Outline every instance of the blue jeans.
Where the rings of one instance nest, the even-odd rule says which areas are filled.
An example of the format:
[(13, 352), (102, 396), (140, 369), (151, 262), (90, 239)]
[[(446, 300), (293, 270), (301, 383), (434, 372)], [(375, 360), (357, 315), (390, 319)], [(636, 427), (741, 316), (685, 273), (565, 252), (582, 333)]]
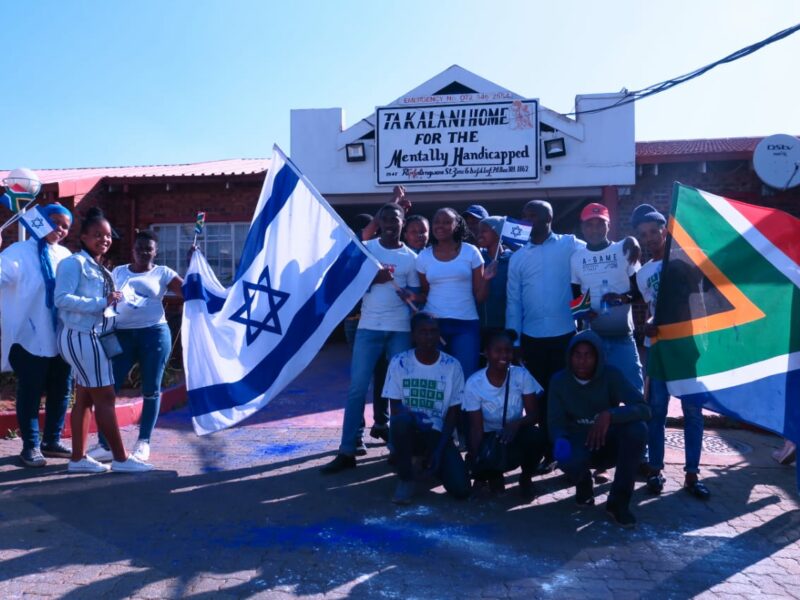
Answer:
[(644, 388), (642, 372), (642, 368), (636, 344), (632, 335), (624, 335), (622, 336), (601, 336), (603, 347), (605, 354), (606, 363), (615, 367), (621, 371), (626, 379), (637, 389), (642, 393)]
[(480, 320), (467, 320), (440, 318), (438, 322), (441, 335), (446, 344), (441, 350), (457, 359), (462, 368), (465, 381), (479, 368), (480, 342)]
[(644, 450), (647, 438), (647, 428), (642, 420), (612, 425), (608, 429), (605, 445), (591, 452), (586, 445), (587, 430), (573, 433), (567, 436), (571, 446), (571, 455), (565, 460), (559, 460), (559, 467), (568, 477), (572, 483), (576, 484), (591, 477), (590, 468), (616, 468), (610, 495), (629, 499), (634, 489), (636, 474), (641, 454)]
[(354, 456), (358, 443), (363, 437), (364, 423), (363, 419), (365, 404), (365, 396), (380, 356), (384, 356), (388, 359), (411, 348), (411, 333), (407, 332), (358, 329), (355, 336), (351, 366), (351, 381), (347, 398), (339, 454)]
[[(442, 433), (431, 428), (427, 429), (421, 429), (417, 421), (412, 415), (405, 413), (391, 417), (390, 423), (390, 434), (393, 445), (398, 477), (403, 481), (413, 481), (413, 464), (411, 459), (415, 456), (430, 457), (440, 442)], [(470, 481), (465, 462), (453, 443), (452, 439), (446, 439), (440, 463), (436, 476), (441, 480), (446, 491), (451, 495), (460, 499), (468, 498), (470, 491)]]
[[(662, 470), (664, 465), (665, 428), (670, 397), (665, 381), (650, 378), (648, 399), (651, 409), (652, 417), (648, 424), (648, 465), (655, 470)], [(681, 401), (684, 418), (685, 472), (695, 474), (699, 473), (699, 464), (701, 452), (704, 424), (701, 406), (683, 400)]]
[[(142, 388), (143, 404), (138, 440), (149, 441), (158, 417), (160, 406), (162, 379), (171, 348), (172, 339), (168, 325), (163, 323), (148, 327), (135, 329), (117, 329), (116, 333), (123, 351), (121, 354), (112, 359), (116, 392), (120, 390), (134, 364), (139, 363)], [(99, 433), (99, 443), (107, 448), (106, 439)]]
[[(12, 344), (9, 353), (9, 360), (17, 379), (16, 413), (24, 449), (38, 448), (41, 441), (46, 445), (59, 443), (72, 388), (71, 368), (60, 356), (50, 357), (39, 357), (28, 352), (19, 344)], [(40, 441), (39, 425), (39, 408), (43, 391), (46, 393), (45, 409), (46, 413), (44, 432)]]

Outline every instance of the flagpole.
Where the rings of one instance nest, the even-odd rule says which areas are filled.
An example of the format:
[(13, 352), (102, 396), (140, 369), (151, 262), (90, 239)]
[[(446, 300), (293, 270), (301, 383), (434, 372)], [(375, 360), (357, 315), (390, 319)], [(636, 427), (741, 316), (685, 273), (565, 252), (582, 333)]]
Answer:
[[(409, 299), (403, 295), (403, 299), (409, 306), (415, 314), (419, 312), (419, 308)], [(389, 281), (398, 292), (405, 292), (393, 278)]]
[(4, 224), (0, 225), (0, 233), (6, 229), (18, 221), (23, 215), (28, 210), (38, 201), (38, 197), (27, 204), (26, 204), (25, 208), (20, 210), (16, 213), (8, 220)]

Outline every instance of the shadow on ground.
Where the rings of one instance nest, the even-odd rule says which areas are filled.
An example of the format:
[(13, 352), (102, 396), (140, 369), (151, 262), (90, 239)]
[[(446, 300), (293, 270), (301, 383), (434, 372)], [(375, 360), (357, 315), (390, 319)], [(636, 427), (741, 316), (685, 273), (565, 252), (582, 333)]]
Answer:
[[(319, 465), (331, 457), (332, 434), (300, 443), (291, 438), (261, 446), (246, 427), (205, 439), (180, 433), (199, 474), (180, 476), (174, 471), (160, 471), (136, 477), (114, 475), (65, 477), (61, 466), (48, 471), (13, 470), (0, 472), (0, 496), (20, 503), (14, 514), (1, 508), (0, 550), (27, 551), (0, 563), (0, 581), (37, 578), (79, 564), (84, 583), (61, 598), (130, 596), (163, 584), (162, 597), (246, 597), (268, 590), (282, 590), (300, 596), (319, 594), (399, 598), (485, 595), (530, 597), (614, 592), (617, 582), (635, 582), (647, 597), (689, 596), (706, 590), (800, 540), (800, 511), (781, 508), (778, 489), (787, 485), (786, 473), (776, 468), (762, 468), (749, 475), (746, 465), (718, 469), (705, 480), (716, 496), (706, 505), (678, 490), (655, 499), (636, 491), (638, 529), (624, 532), (608, 522), (601, 503), (590, 509), (576, 509), (564, 478), (555, 474), (537, 482), (540, 497), (533, 503), (523, 503), (512, 483), (504, 497), (456, 503), (435, 489), (423, 491), (414, 506), (399, 509), (388, 502), (395, 484), (382, 451), (360, 462), (358, 468), (330, 479), (316, 472)], [(247, 447), (247, 454), (232, 457), (232, 449)], [(601, 497), (608, 483), (596, 489)]]

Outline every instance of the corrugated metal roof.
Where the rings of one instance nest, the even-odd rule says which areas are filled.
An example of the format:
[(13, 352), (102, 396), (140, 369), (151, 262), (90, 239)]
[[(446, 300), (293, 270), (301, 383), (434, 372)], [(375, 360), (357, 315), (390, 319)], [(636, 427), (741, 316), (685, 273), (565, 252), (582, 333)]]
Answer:
[[(43, 184), (77, 180), (109, 178), (170, 177), (256, 174), (266, 172), (271, 163), (270, 159), (258, 158), (256, 159), (233, 159), (172, 165), (126, 166), (118, 167), (102, 167), (59, 169), (34, 169), (39, 176)], [(0, 179), (5, 178), (9, 170), (1, 170)]]

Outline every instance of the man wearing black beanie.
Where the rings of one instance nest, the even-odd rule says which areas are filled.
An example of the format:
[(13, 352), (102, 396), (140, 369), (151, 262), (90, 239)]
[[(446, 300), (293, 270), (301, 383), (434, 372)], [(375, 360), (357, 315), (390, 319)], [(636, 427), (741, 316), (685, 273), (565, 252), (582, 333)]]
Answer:
[[(642, 246), (651, 255), (651, 260), (644, 264), (636, 275), (637, 286), (648, 306), (649, 318), (645, 330), (645, 348), (650, 348), (650, 338), (658, 335), (658, 327), (653, 323), (667, 236), (666, 218), (650, 204), (642, 204), (633, 210), (631, 221)], [(665, 480), (661, 473), (664, 467), (665, 427), (670, 397), (665, 381), (650, 378), (648, 387), (647, 398), (653, 416), (648, 423), (648, 463), (650, 470), (647, 480), (647, 488), (650, 493), (660, 494), (663, 489)], [(710, 490), (698, 480), (699, 464), (703, 432), (703, 419), (701, 406), (681, 401), (684, 416), (685, 458), (685, 476), (684, 489), (695, 497), (704, 500), (710, 498)]]

